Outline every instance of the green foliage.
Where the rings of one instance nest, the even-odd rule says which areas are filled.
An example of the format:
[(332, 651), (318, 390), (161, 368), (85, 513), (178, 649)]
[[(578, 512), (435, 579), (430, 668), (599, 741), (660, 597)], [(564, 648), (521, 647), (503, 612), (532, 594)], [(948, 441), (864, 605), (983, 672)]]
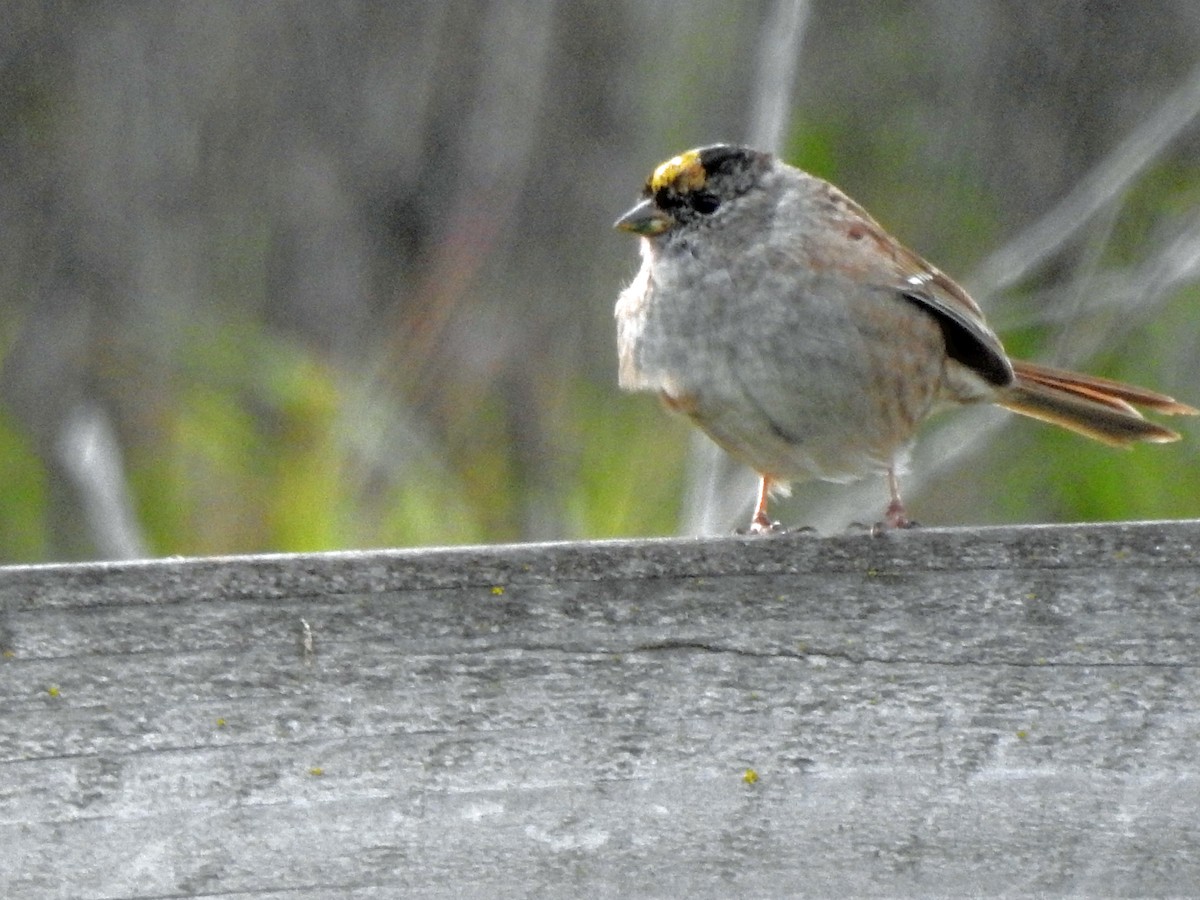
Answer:
[(42, 464), (30, 446), (23, 432), (4, 410), (0, 409), (0, 459), (4, 459), (4, 477), (0, 481), (0, 560), (7, 562), (32, 562), (44, 558), (46, 542), (46, 476)]
[(566, 499), (574, 532), (581, 537), (620, 537), (634, 535), (666, 535), (676, 533), (688, 444), (688, 429), (681, 419), (668, 415), (653, 398), (645, 395), (620, 396), (592, 385), (580, 384), (575, 387), (577, 417), (574, 437), (576, 465)]
[[(196, 378), (182, 378), (156, 419), (157, 439), (129, 457), (140, 521), (156, 553), (195, 555), (246, 552), (326, 550), (386, 546), (413, 546), (520, 539), (523, 504), (534, 486), (522, 474), (499, 393), (485, 394), (462, 406), (462, 420), (446, 426), (440, 444), (370, 437), (385, 430), (389, 404), (403, 402), (396, 396), (363, 397), (356, 385), (309, 350), (242, 322), (209, 331), (190, 348)], [(648, 397), (626, 397), (580, 380), (564, 386), (552, 414), (559, 417), (553, 451), (561, 474), (550, 502), (558, 504), (568, 532), (581, 538), (674, 532), (689, 432)]]
[(1112, 238), (1108, 245), (1108, 261), (1114, 265), (1136, 266), (1144, 253), (1146, 241), (1164, 219), (1190, 215), (1200, 207), (1200, 166), (1174, 158), (1169, 158), (1161, 161), (1149, 168), (1122, 198), (1120, 212), (1114, 227)]
[(845, 136), (834, 121), (807, 121), (796, 127), (782, 155), (788, 162), (824, 179), (837, 183), (841, 175), (840, 164), (846, 159), (841, 152), (842, 140)]
[(1057, 429), (1037, 428), (1037, 437), (1028, 444), (1028, 451), (1010, 459), (1001, 482), (1008, 487), (995, 493), (994, 501), (1009, 521), (1098, 521), (1153, 518), (1189, 517), (1195, 515), (1195, 497), (1200, 495), (1200, 475), (1193, 464), (1195, 450), (1183, 444), (1160, 446), (1141, 445), (1124, 451), (1106, 447)]
[[(1011, 521), (1095, 522), (1196, 516), (1196, 497), (1200, 497), (1200, 467), (1195, 466), (1200, 426), (1191, 416), (1150, 416), (1182, 434), (1180, 442), (1172, 444), (1138, 444), (1127, 450), (1116, 450), (1060, 429), (1032, 424), (1013, 425), (1030, 429), (1029, 441), (1018, 454), (1007, 457), (1011, 464), (1003, 475), (1007, 490), (996, 491), (996, 500)], [(1149, 366), (1106, 366), (1104, 360), (1096, 360), (1087, 369), (1111, 377), (1142, 384), (1158, 384), (1164, 382)], [(1194, 403), (1200, 398), (1189, 394), (1182, 399)]]
[(156, 552), (203, 554), (283, 549), (326, 549), (342, 545), (338, 497), (340, 461), (333, 427), (340, 404), (332, 372), (312, 356), (244, 321), (216, 329), (189, 348), (192, 377), (182, 377), (156, 419), (156, 440), (131, 458), (131, 478), (139, 503), (139, 514)]
[(929, 138), (914, 117), (900, 118), (892, 126), (860, 130), (847, 119), (827, 117), (802, 120), (796, 124), (783, 156), (790, 162), (841, 187), (871, 211), (881, 224), (922, 255), (952, 274), (977, 262), (995, 239), (997, 213), (994, 200), (985, 189), (977, 160), (947, 157), (931, 151)]

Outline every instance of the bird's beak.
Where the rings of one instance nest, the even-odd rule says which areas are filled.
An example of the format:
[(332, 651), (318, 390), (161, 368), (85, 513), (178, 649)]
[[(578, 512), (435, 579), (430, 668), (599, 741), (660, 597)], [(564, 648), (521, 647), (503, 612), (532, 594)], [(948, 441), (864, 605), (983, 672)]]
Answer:
[(652, 199), (646, 199), (641, 202), (624, 214), (613, 224), (616, 229), (633, 233), (646, 237), (653, 237), (666, 231), (674, 225), (674, 221), (666, 214), (656, 207)]

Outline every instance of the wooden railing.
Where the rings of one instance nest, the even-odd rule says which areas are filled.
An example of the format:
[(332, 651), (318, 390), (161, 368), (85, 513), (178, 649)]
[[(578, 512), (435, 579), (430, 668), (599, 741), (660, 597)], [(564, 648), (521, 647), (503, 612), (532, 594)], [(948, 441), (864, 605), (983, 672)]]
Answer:
[(375, 897), (1195, 896), (1200, 890), (1200, 522), (909, 531), (822, 539), (800, 536), (543, 545), (10, 568), (0, 570), (0, 897)]

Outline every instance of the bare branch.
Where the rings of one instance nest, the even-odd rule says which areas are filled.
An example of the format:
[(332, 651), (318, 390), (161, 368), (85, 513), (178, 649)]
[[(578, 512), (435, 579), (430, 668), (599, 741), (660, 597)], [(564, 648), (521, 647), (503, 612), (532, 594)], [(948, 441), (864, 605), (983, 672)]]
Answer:
[(1117, 196), (1166, 149), (1169, 143), (1200, 115), (1200, 67), (1163, 102), (1153, 116), (1132, 132), (1109, 156), (1090, 172), (1051, 210), (1040, 220), (985, 260), (971, 281), (978, 295), (992, 294), (1014, 284), (1060, 249), (1094, 216)]
[(764, 21), (759, 43), (760, 50), (758, 70), (756, 74), (754, 106), (748, 130), (750, 143), (755, 147), (773, 152), (780, 152), (789, 120), (789, 113), (800, 49), (811, 5), (807, 0), (777, 0)]

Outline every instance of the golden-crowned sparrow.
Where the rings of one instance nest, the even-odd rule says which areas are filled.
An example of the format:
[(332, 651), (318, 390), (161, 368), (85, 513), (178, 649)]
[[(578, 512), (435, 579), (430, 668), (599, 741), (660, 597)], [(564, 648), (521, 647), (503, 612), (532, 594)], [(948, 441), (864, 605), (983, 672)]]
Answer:
[(656, 392), (670, 409), (686, 415), (721, 447), (760, 474), (761, 487), (750, 530), (771, 530), (766, 508), (770, 491), (798, 480), (849, 481), (873, 472), (885, 475), (891, 497), (882, 524), (893, 527), (909, 525), (896, 482), (919, 424), (940, 407), (986, 402), (1059, 425), (1110, 445), (1177, 440), (1178, 434), (1141, 417), (1134, 404), (1165, 414), (1192, 414), (1198, 411), (1162, 394), (1113, 381), (1010, 359), (976, 304), (960, 286), (890, 236), (867, 212), (834, 186), (764, 153), (740, 146), (716, 145), (688, 151), (661, 164), (646, 182), (642, 201), (618, 220), (615, 227), (641, 236), (642, 267), (616, 304), (621, 387)]

